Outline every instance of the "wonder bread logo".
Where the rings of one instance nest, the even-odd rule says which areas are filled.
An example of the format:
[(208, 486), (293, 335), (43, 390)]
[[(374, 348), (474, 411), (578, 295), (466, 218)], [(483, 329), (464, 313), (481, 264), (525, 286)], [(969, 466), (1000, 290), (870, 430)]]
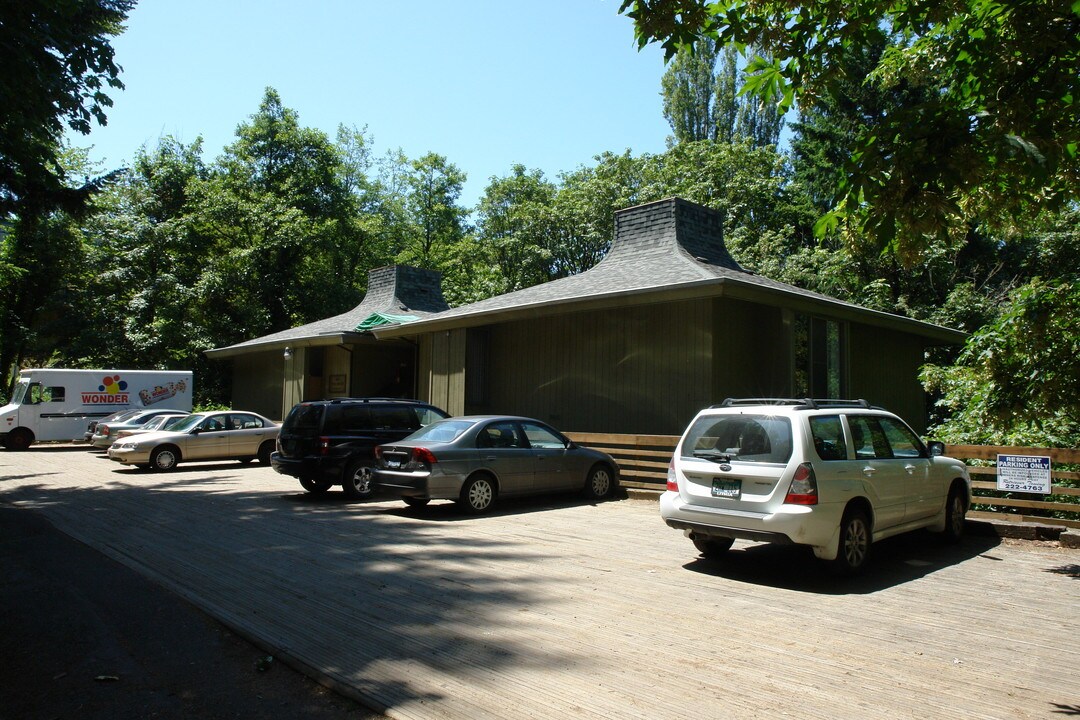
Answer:
[(82, 404), (90, 405), (111, 404), (129, 404), (128, 383), (118, 375), (105, 376), (95, 392), (81, 392)]

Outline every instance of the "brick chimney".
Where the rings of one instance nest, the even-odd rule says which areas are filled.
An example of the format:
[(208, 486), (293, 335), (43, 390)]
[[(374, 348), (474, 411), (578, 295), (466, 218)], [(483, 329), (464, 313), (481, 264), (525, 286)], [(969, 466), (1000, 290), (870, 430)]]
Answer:
[(605, 260), (611, 259), (619, 263), (655, 261), (656, 256), (680, 252), (699, 262), (745, 272), (731, 256), (724, 243), (723, 232), (724, 213), (678, 198), (671, 198), (615, 212), (615, 231), (612, 246)]

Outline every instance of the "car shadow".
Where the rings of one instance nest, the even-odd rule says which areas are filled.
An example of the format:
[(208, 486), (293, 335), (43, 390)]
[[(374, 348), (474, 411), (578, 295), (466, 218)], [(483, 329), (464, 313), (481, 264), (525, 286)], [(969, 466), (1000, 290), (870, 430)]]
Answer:
[(457, 502), (449, 500), (438, 500), (421, 507), (412, 507), (395, 498), (375, 498), (375, 502), (392, 503), (382, 511), (388, 515), (415, 517), (442, 522), (452, 522), (503, 517), (527, 513), (548, 511), (615, 501), (623, 498), (626, 494), (617, 489), (611, 497), (601, 500), (592, 500), (584, 498), (580, 492), (571, 492), (500, 499), (490, 511), (478, 514), (471, 513), (462, 508)]
[(868, 564), (860, 575), (849, 577), (840, 576), (832, 572), (827, 563), (816, 559), (809, 547), (799, 546), (738, 542), (731, 549), (716, 559), (701, 557), (684, 565), (687, 570), (724, 579), (807, 593), (841, 595), (868, 594), (916, 580), (937, 571), (981, 556), (990, 560), (998, 559), (987, 553), (1001, 543), (998, 537), (967, 534), (959, 544), (947, 544), (941, 536), (927, 531), (917, 531), (874, 543)]

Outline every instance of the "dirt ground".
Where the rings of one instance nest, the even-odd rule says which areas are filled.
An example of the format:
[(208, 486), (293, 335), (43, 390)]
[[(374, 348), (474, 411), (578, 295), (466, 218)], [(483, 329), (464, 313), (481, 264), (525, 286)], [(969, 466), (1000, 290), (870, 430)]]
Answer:
[(0, 677), (0, 720), (48, 720), (63, 718), (106, 720), (193, 718), (304, 718), (330, 720), (382, 717), (324, 688), (273, 659), (184, 601), (124, 566), (57, 531), (46, 519), (33, 511), (0, 505), (0, 605), (4, 630), (0, 635), (0, 655), (4, 669)]

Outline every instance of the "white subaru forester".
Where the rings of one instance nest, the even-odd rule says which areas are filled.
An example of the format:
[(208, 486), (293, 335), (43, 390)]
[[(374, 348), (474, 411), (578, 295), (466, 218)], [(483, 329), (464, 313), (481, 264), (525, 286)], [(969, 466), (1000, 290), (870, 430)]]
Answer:
[(926, 444), (897, 416), (861, 400), (730, 399), (699, 412), (682, 436), (669, 467), (666, 492), (660, 497), (660, 514), (669, 526), (683, 530), (705, 557), (717, 557), (729, 549), (736, 538), (810, 546), (817, 557), (830, 562), (843, 575), (863, 569), (874, 541), (919, 528), (928, 528), (955, 542), (961, 538), (971, 497), (971, 481), (965, 464), (943, 455), (943, 443)]

